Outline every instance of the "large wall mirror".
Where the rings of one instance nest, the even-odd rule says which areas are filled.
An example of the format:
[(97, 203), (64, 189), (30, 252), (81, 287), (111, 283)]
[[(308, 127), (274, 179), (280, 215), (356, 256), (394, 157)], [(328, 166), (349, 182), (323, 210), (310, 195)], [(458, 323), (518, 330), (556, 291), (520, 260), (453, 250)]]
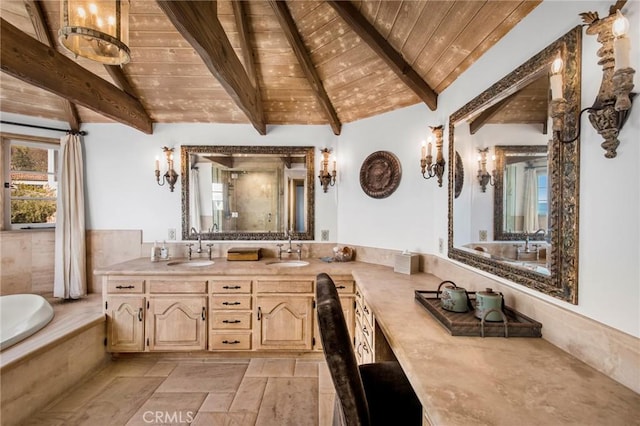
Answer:
[(314, 164), (313, 147), (255, 146), (181, 146), (182, 179), (182, 238), (186, 240), (201, 238), (208, 240), (279, 240), (289, 237), (298, 240), (314, 240)]
[[(559, 54), (564, 60), (563, 93), (567, 103), (567, 111), (560, 137), (568, 141), (577, 134), (580, 108), (582, 28), (577, 26), (451, 115), (449, 122), (449, 158), (456, 158), (449, 165), (449, 257), (571, 303), (577, 304), (578, 288), (578, 232), (579, 140), (564, 145), (553, 131), (548, 113), (549, 94), (549, 72), (551, 64)], [(466, 170), (474, 171), (480, 168), (479, 150), (488, 152), (487, 168), (495, 176), (483, 191), (475, 173), (466, 173), (463, 189), (456, 198), (452, 182), (456, 182), (456, 161), (462, 161)]]

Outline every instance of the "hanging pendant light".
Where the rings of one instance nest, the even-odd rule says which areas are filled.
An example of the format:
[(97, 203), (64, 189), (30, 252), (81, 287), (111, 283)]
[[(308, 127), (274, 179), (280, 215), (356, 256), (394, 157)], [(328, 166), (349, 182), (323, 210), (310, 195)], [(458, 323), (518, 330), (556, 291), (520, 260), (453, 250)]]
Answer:
[(119, 65), (128, 63), (130, 59), (130, 51), (127, 45), (129, 32), (129, 0), (61, 0), (61, 25), (58, 34), (61, 45), (77, 57), (79, 56), (108, 65)]

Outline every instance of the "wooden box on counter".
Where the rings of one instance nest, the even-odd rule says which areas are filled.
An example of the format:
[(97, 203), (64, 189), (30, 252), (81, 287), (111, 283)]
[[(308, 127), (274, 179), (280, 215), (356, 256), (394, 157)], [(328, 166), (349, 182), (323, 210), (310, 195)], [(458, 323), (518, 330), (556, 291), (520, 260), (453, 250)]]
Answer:
[(227, 261), (256, 261), (260, 260), (261, 256), (261, 248), (230, 248), (227, 252)]

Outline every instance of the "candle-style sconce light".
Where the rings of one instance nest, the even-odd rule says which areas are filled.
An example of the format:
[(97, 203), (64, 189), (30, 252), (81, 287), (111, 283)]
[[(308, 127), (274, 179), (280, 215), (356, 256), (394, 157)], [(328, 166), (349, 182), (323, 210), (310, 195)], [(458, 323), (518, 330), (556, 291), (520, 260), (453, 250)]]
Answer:
[(178, 174), (174, 169), (174, 165), (173, 156), (174, 148), (169, 148), (165, 146), (162, 148), (167, 160), (167, 170), (162, 177), (162, 183), (161, 181), (160, 160), (156, 156), (155, 165), (155, 172), (156, 180), (159, 186), (163, 186), (166, 182), (167, 183), (171, 192), (173, 192), (176, 183), (178, 178)]
[(335, 186), (337, 172), (336, 167), (336, 161), (333, 161), (333, 170), (329, 173), (329, 161), (331, 150), (326, 148), (320, 150), (323, 156), (321, 163), (320, 171), (318, 177), (323, 188), (323, 192), (327, 192), (329, 186)]
[(629, 26), (628, 20), (624, 17), (620, 10), (627, 1), (623, 1), (611, 6), (607, 17), (600, 19), (597, 12), (586, 12), (580, 14), (584, 22), (588, 24), (586, 33), (590, 35), (597, 35), (597, 41), (603, 45), (598, 51), (599, 61), (603, 69), (602, 82), (597, 96), (592, 106), (582, 110), (578, 119), (578, 131), (575, 137), (565, 140), (560, 136), (565, 124), (566, 103), (563, 94), (562, 69), (563, 65), (560, 56), (555, 60), (550, 75), (550, 82), (552, 94), (552, 99), (550, 107), (553, 121), (553, 129), (559, 141), (563, 143), (570, 143), (576, 141), (580, 135), (580, 119), (583, 113), (588, 111), (591, 124), (605, 140), (601, 145), (605, 152), (605, 158), (614, 158), (617, 154), (616, 150), (619, 145), (618, 135), (627, 120), (635, 93), (630, 92), (634, 88), (633, 80), (634, 70), (630, 65), (630, 53), (631, 43), (627, 34)]
[[(422, 143), (420, 164), (421, 166), (421, 172), (424, 179), (429, 179), (433, 177), (437, 177), (439, 187), (442, 187), (442, 181), (445, 169), (445, 162), (443, 154), (443, 125), (434, 127), (429, 125), (432, 133), (427, 139), (427, 141)], [(436, 150), (436, 159), (435, 163), (433, 162), (432, 149), (432, 143), (435, 138)]]
[[(482, 192), (486, 192), (486, 188), (488, 184), (494, 187), (495, 183), (495, 179), (496, 173), (495, 167), (490, 174), (487, 169), (487, 156), (489, 151), (489, 147), (484, 149), (478, 149), (479, 154), (478, 157), (478, 164), (479, 168), (478, 170), (477, 177), (481, 187)], [(495, 155), (492, 156), (493, 165), (495, 166)]]

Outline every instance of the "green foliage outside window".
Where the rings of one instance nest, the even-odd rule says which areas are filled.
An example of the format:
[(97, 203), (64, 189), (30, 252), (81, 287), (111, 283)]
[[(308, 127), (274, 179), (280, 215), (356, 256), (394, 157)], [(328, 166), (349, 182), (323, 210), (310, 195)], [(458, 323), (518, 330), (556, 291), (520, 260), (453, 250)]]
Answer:
[(46, 185), (16, 184), (12, 192), (12, 197), (27, 197), (35, 199), (12, 199), (11, 204), (11, 223), (15, 224), (32, 223), (55, 223), (56, 203), (56, 190)]

